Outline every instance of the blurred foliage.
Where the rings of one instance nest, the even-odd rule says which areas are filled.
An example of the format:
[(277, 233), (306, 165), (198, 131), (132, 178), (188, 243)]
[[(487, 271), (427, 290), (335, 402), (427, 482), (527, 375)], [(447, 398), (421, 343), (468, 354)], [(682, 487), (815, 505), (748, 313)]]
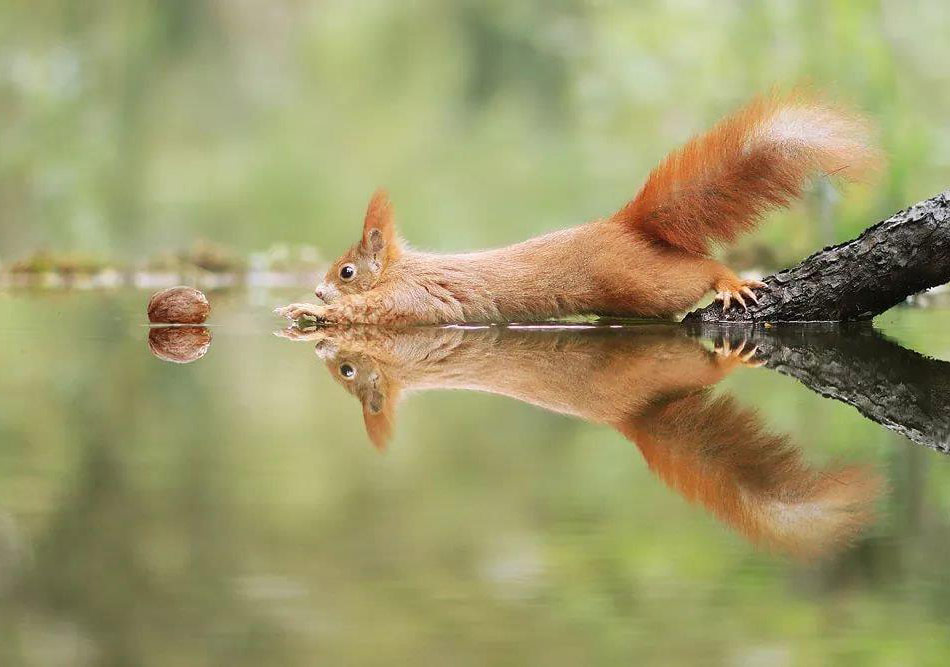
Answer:
[(165, 253), (153, 256), (146, 262), (146, 269), (154, 271), (176, 271), (184, 269), (195, 268), (214, 273), (239, 273), (247, 269), (247, 260), (232, 249), (226, 246), (205, 240), (197, 240), (188, 249), (177, 253)]
[(759, 92), (806, 82), (864, 111), (877, 123), (890, 163), (879, 184), (839, 195), (825, 185), (815, 189), (805, 206), (775, 216), (754, 241), (773, 248), (786, 263), (829, 241), (852, 236), (869, 223), (950, 185), (950, 70), (937, 64), (950, 60), (950, 8), (944, 0), (714, 2), (710, 0), (628, 3), (617, 0), (344, 2), (153, 0), (21, 3), (8, 0), (0, 6), (0, 250), (7, 261), (44, 247), (130, 254), (136, 257), (189, 245), (197, 236), (251, 251), (278, 241), (314, 243), (329, 257), (353, 241), (366, 198), (378, 184), (391, 188), (405, 236), (416, 245), (448, 250), (499, 244), (608, 213), (632, 196), (647, 172), (667, 151)]
[(48, 250), (41, 250), (10, 264), (9, 271), (14, 274), (32, 274), (55, 273), (67, 275), (91, 275), (97, 273), (108, 267), (107, 262), (103, 259), (87, 252), (61, 252), (55, 253)]

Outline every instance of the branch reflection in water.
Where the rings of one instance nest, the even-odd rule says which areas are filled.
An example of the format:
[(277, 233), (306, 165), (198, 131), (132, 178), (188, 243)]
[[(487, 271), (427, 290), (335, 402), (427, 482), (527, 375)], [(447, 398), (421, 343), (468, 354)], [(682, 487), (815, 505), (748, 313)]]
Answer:
[(322, 327), (306, 331), (290, 328), (277, 334), (288, 339), (312, 342), (334, 379), (361, 402), (367, 434), (377, 448), (384, 449), (392, 434), (397, 403), (409, 392), (430, 389), (462, 389), (503, 395), (555, 412), (612, 427), (637, 446), (649, 467), (665, 484), (691, 502), (699, 504), (755, 544), (804, 558), (830, 553), (844, 545), (868, 524), (883, 483), (869, 466), (845, 466), (820, 470), (809, 466), (787, 436), (770, 431), (756, 412), (712, 387), (742, 364), (759, 365), (750, 346), (722, 344), (712, 352), (680, 326), (643, 326), (631, 328), (421, 328), (394, 330), (369, 327)]
[(787, 325), (770, 328), (703, 324), (689, 329), (696, 335), (714, 341), (749, 341), (758, 349), (757, 356), (767, 368), (796, 379), (815, 393), (851, 405), (866, 418), (902, 435), (914, 442), (945, 454), (950, 452), (950, 363), (925, 356), (902, 346), (866, 323), (815, 325)]

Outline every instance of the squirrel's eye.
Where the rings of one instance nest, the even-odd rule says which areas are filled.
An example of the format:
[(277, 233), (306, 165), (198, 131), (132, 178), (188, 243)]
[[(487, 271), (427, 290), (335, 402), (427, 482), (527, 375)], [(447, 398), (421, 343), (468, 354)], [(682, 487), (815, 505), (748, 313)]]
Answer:
[(349, 281), (353, 279), (356, 275), (356, 267), (352, 264), (345, 264), (340, 268), (339, 273), (341, 280), (345, 281)]
[(344, 363), (339, 366), (339, 371), (342, 377), (349, 380), (354, 378), (356, 374), (356, 370), (350, 363)]

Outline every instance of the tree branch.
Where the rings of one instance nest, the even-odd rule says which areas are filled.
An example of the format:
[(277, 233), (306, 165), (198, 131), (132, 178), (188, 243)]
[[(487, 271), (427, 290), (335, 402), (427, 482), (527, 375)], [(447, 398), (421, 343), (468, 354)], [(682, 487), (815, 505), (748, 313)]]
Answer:
[(900, 212), (868, 229), (854, 240), (826, 248), (810, 256), (795, 267), (781, 271), (764, 279), (769, 289), (756, 290), (760, 303), (750, 305), (747, 311), (735, 306), (724, 313), (719, 301), (689, 313), (683, 322), (799, 322), (867, 320), (901, 302), (910, 295), (950, 281), (950, 189)]

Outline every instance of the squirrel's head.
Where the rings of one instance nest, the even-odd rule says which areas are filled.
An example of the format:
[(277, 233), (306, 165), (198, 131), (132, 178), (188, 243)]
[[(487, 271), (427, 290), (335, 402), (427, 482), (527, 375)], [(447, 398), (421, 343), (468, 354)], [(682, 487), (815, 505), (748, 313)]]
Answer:
[(370, 290), (377, 284), (389, 264), (398, 257), (400, 250), (394, 227), (392, 207), (387, 194), (381, 189), (373, 194), (366, 212), (361, 239), (337, 260), (331, 265), (322, 282), (315, 287), (315, 295), (327, 303), (331, 303), (344, 295), (360, 293)]
[(366, 431), (374, 445), (380, 451), (384, 450), (392, 434), (395, 406), (399, 392), (398, 385), (390, 379), (375, 359), (369, 355), (336, 347), (332, 339), (318, 340), (315, 350), (318, 356), (323, 359), (332, 377), (361, 402)]

